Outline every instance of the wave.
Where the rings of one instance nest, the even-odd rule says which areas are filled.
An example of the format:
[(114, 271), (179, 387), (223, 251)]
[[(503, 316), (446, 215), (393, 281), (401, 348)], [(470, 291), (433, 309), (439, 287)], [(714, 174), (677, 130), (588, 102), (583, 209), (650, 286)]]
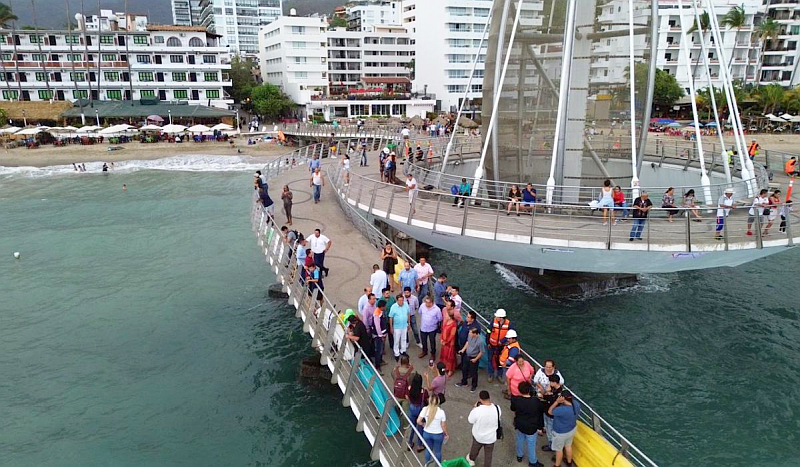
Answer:
[[(260, 170), (266, 164), (257, 158), (250, 156), (197, 156), (177, 156), (148, 160), (132, 160), (116, 162), (110, 172), (130, 173), (145, 170), (174, 171), (201, 172), (242, 172)], [(85, 162), (87, 172), (76, 172), (71, 164), (42, 167), (23, 166), (17, 167), (10, 167), (0, 166), (0, 177), (13, 177), (40, 178), (56, 176), (84, 175), (94, 173), (101, 173), (103, 162)]]

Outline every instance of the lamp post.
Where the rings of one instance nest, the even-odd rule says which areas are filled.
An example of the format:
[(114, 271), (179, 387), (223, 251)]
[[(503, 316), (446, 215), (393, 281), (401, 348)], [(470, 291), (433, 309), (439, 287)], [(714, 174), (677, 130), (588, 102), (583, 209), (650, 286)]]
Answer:
[(98, 109), (95, 109), (96, 119), (96, 124), (99, 128), (100, 125), (101, 127), (99, 117), (99, 113)]
[(168, 109), (168, 113), (170, 125), (172, 124), (171, 109)]
[(236, 117), (237, 131), (240, 132), (239, 112), (239, 111), (237, 108), (236, 113)]
[(24, 122), (24, 126), (27, 127), (26, 111), (23, 108), (22, 113)]

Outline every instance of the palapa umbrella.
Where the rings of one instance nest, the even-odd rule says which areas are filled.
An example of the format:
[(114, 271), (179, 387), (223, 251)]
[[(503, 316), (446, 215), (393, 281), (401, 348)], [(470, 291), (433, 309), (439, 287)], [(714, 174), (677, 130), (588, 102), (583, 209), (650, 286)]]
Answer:
[(476, 122), (469, 118), (465, 116), (461, 116), (457, 124), (464, 128), (469, 129), (474, 129), (479, 127), (479, 126)]
[(420, 117), (419, 116), (415, 116), (410, 119), (410, 123), (416, 126), (419, 126), (424, 124), (424, 120)]

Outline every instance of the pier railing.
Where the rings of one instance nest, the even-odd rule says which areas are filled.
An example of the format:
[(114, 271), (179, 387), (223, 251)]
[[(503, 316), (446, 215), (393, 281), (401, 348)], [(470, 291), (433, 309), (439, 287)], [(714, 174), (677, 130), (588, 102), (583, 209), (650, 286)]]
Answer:
[[(628, 439), (624, 436), (587, 403), (572, 392), (581, 403), (580, 419), (587, 425), (603, 436), (618, 452), (637, 466), (644, 467), (654, 467), (658, 465), (648, 457)], [(342, 211), (348, 218), (356, 229), (378, 250), (382, 249), (386, 244), (391, 244), (398, 255), (406, 262), (416, 266), (416, 260), (409, 255), (390, 239), (374, 226), (372, 222), (358, 212), (347, 199), (346, 187), (342, 184), (341, 175), (335, 170), (331, 170), (328, 174), (337, 193), (337, 199)], [(489, 332), (491, 328), (491, 320), (465, 302), (462, 302), (462, 309), (474, 311), (484, 332)], [(523, 353), (538, 371), (543, 365), (522, 348)], [(493, 311), (489, 310), (485, 315), (492, 316)]]
[[(422, 467), (428, 465), (441, 466), (430, 447), (422, 438), (415, 421), (410, 419), (393, 393), (393, 388), (386, 383), (358, 343), (347, 339), (348, 324), (343, 321), (344, 307), (333, 303), (325, 293), (315, 288), (311, 291), (307, 281), (301, 281), (297, 263), (294, 257), (295, 250), (287, 244), (274, 219), (267, 215), (258, 203), (254, 202), (251, 214), (252, 224), (266, 258), (288, 296), (288, 303), (296, 309), (296, 317), (303, 321), (303, 331), (311, 335), (311, 345), (320, 355), (320, 364), (327, 367), (332, 373), (331, 383), (337, 385), (343, 394), (342, 405), (350, 408), (357, 420), (356, 431), (364, 433), (371, 445), (370, 457), (387, 467), (400, 466)], [(431, 455), (431, 462), (426, 464), (416, 451), (407, 449), (407, 440), (412, 429), (422, 442), (424, 447)]]

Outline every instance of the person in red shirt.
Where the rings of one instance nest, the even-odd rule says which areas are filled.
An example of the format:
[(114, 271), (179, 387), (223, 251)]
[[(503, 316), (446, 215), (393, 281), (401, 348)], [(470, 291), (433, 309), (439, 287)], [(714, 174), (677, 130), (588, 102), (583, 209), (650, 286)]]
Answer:
[(628, 216), (628, 205), (625, 198), (625, 195), (620, 186), (614, 186), (612, 195), (615, 207), (623, 208), (622, 211), (622, 215), (617, 217), (619, 222), (623, 222)]

